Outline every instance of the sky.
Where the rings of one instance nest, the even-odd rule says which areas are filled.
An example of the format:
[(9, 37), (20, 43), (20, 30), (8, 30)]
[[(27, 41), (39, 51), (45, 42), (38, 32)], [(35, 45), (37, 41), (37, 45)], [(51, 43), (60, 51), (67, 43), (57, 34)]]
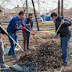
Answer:
[[(49, 12), (49, 11), (54, 9), (58, 7), (58, 3), (57, 5), (58, 1), (59, 0), (39, 0), (39, 7), (38, 4), (38, 0), (34, 0), (36, 10), (40, 11), (40, 13), (44, 13)], [(0, 0), (0, 6), (4, 6), (2, 7), (11, 9), (17, 6), (18, 5), (21, 7), (23, 7), (23, 3), (25, 7), (25, 1), (27, 0)], [(72, 0), (64, 0), (64, 8), (69, 9), (72, 7)], [(32, 3), (31, 0), (28, 0), (28, 6), (31, 7), (32, 7)]]

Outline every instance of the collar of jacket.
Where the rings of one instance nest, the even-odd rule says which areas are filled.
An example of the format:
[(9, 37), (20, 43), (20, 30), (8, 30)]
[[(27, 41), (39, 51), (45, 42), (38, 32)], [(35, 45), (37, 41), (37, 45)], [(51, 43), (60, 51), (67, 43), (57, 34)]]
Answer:
[(27, 19), (29, 21), (33, 21), (28, 18)]
[(61, 16), (58, 16), (56, 20), (57, 21), (61, 22), (62, 18), (63, 19), (65, 18)]

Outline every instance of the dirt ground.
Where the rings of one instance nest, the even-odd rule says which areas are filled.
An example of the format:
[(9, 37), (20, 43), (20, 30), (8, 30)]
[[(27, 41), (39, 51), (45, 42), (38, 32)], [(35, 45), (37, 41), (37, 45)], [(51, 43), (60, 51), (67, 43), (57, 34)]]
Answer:
[[(45, 42), (47, 42), (47, 40), (52, 40), (52, 36), (53, 32), (45, 31), (39, 31), (41, 32), (36, 32), (37, 35), (43, 39), (44, 40), (41, 40), (36, 37), (31, 35), (30, 38), (30, 45), (31, 51), (28, 52), (33, 52), (36, 48), (36, 47)], [(69, 45), (69, 54), (68, 58), (69, 56), (68, 61), (68, 66), (63, 68), (62, 71), (63, 72), (72, 72), (72, 41), (71, 43), (72, 39), (71, 37)], [(5, 55), (5, 60), (6, 64), (10, 66), (14, 64), (15, 61), (10, 57), (6, 56)], [(2, 39), (4, 44), (5, 49), (7, 46), (10, 47), (10, 44), (8, 39), (6, 35), (2, 35)], [(22, 33), (20, 32), (18, 32), (18, 41), (22, 48), (23, 48), (23, 40)], [(23, 54), (21, 50), (17, 50), (19, 51), (16, 51), (16, 53), (18, 57), (18, 59), (21, 55), (22, 54)], [(60, 42), (60, 38), (58, 37), (53, 39), (53, 40), (57, 40), (55, 41)]]

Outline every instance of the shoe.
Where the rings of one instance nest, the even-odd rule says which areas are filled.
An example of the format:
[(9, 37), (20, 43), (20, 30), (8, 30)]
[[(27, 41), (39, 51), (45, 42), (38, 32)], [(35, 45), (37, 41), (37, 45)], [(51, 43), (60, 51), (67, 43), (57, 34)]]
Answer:
[(17, 55), (13, 55), (15, 56), (12, 56), (14, 60), (17, 60)]
[(61, 65), (66, 66), (67, 66), (67, 63), (64, 63)]
[(26, 51), (28, 50), (24, 49), (25, 52), (28, 52)]
[(30, 50), (30, 48), (27, 48), (27, 50)]
[(8, 54), (9, 58), (10, 57), (13, 56)]
[(18, 58), (13, 56), (13, 59), (16, 60), (18, 60), (16, 59)]
[(10, 52), (9, 54), (8, 52), (8, 56), (11, 56)]
[(1, 65), (1, 70), (6, 70), (10, 67), (4, 64)]

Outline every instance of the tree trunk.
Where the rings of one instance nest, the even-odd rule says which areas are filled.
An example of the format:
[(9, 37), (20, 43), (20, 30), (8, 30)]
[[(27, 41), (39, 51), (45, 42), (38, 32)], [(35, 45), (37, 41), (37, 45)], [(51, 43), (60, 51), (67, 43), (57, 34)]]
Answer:
[(37, 17), (35, 9), (34, 1), (32, 0), (33, 8), (36, 21), (37, 25), (37, 29), (39, 32), (39, 29)]
[(58, 15), (60, 15), (60, 0), (58, 0)]
[(26, 0), (26, 17), (27, 19), (28, 7), (28, 2), (27, 1), (29, 0)]
[[(38, 1), (38, 9), (39, 11), (38, 12), (40, 13), (40, 5), (39, 0)], [(40, 14), (39, 15), (40, 18)]]
[(61, 0), (61, 16), (63, 16), (63, 0)]

